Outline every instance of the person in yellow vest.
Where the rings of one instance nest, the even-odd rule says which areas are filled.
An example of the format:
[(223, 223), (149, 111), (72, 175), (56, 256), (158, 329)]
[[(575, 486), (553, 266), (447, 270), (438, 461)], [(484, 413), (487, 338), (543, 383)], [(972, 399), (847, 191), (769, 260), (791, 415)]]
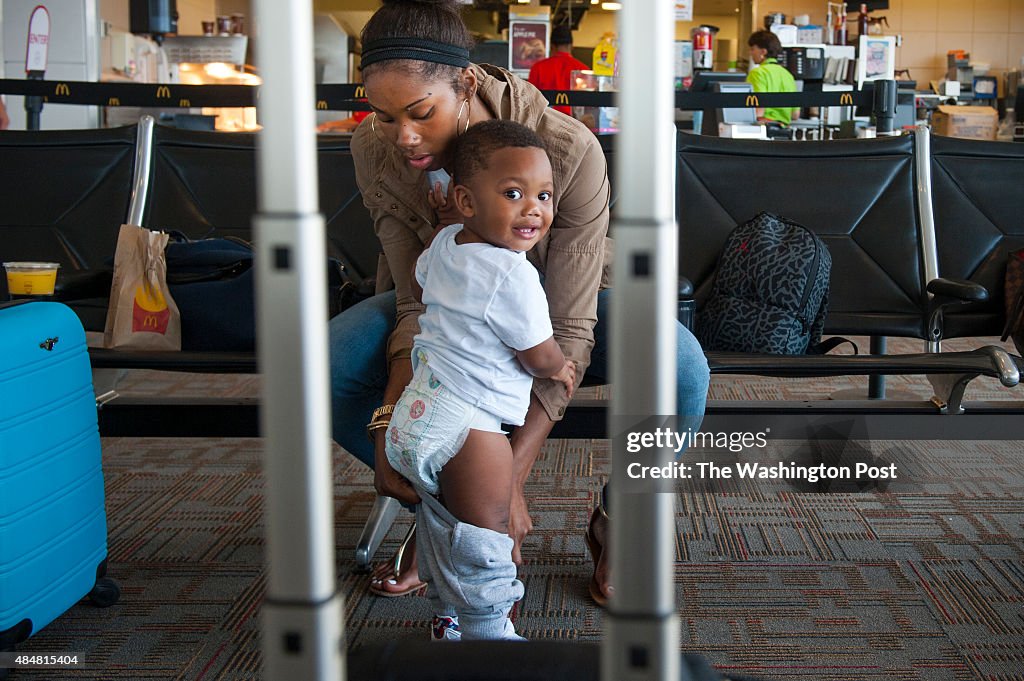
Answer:
[[(766, 30), (760, 30), (753, 33), (748, 39), (749, 54), (751, 62), (757, 65), (747, 76), (747, 80), (753, 87), (755, 93), (781, 92), (785, 93), (797, 91), (793, 75), (784, 67), (777, 63), (777, 59), (782, 51), (781, 43), (775, 34)], [(757, 108), (758, 121), (788, 126), (799, 114), (799, 108)]]

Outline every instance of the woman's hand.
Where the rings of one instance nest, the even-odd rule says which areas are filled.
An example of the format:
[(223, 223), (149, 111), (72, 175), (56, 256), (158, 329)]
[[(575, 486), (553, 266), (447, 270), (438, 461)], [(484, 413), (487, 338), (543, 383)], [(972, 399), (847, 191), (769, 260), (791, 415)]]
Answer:
[(523, 490), (519, 485), (514, 485), (511, 500), (508, 527), (508, 535), (515, 541), (512, 553), (512, 560), (517, 565), (522, 565), (521, 546), (523, 541), (533, 528), (532, 520), (529, 514)]
[(439, 218), (438, 222), (436, 226), (438, 229), (449, 225), (463, 223), (463, 217), (455, 205), (454, 194), (454, 182), (450, 181), (447, 196), (444, 192), (440, 182), (436, 182), (433, 188), (428, 191), (428, 203), (436, 212)]
[(571, 398), (574, 392), (576, 375), (575, 364), (567, 358), (562, 368), (556, 373), (549, 377), (553, 380), (562, 383), (566, 389), (567, 396)]
[(377, 451), (374, 470), (374, 485), (376, 492), (380, 495), (394, 498), (403, 503), (411, 505), (419, 503), (421, 499), (410, 482), (398, 473), (391, 465), (383, 451), (384, 447), (384, 435), (386, 428), (376, 431), (375, 443)]

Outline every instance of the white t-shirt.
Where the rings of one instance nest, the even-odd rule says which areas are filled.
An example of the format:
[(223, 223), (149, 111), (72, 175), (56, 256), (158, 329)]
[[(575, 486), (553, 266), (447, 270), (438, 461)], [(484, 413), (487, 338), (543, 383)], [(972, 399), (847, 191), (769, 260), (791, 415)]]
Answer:
[(463, 399), (499, 417), (507, 424), (522, 425), (528, 407), (533, 378), (520, 364), (513, 351), (535, 347), (553, 335), (546, 296), (537, 271), (523, 253), (483, 243), (457, 244), (454, 237), (463, 229), (461, 223), (444, 228), (416, 263), (416, 278), (423, 290), (423, 302), (426, 308), (419, 320), (421, 332), (414, 339), (415, 346), (425, 350), (431, 370), (443, 384)]

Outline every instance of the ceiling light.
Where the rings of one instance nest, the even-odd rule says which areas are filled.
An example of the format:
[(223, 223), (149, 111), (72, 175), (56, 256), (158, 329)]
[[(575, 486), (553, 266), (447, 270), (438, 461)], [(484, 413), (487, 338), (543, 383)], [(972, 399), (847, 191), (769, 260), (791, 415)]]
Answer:
[(608, 11), (617, 11), (622, 8), (622, 4), (619, 2), (601, 2), (601, 9)]

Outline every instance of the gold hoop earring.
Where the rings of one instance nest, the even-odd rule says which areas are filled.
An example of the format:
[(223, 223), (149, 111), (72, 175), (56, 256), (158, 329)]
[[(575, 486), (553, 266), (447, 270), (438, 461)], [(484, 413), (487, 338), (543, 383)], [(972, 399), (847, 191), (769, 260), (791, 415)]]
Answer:
[[(466, 107), (470, 101), (467, 97), (463, 102), (457, 114), (456, 121), (456, 130), (458, 135), (458, 122), (460, 119), (463, 111)], [(471, 104), (470, 106), (470, 111), (467, 117), (466, 124), (461, 134), (465, 134), (468, 129), (470, 121), (471, 109)]]

